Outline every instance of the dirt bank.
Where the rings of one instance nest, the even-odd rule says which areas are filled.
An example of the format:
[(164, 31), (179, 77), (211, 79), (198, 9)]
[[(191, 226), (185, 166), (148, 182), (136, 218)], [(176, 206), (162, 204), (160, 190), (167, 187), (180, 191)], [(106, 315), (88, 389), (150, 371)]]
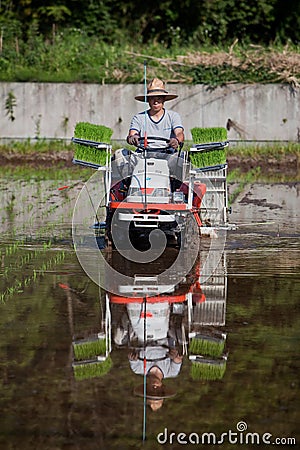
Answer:
[(56, 151), (52, 152), (48, 152), (35, 152), (29, 153), (7, 152), (6, 153), (2, 152), (0, 154), (0, 165), (3, 166), (7, 165), (12, 166), (21, 166), (26, 165), (34, 167), (52, 167), (58, 165), (67, 167), (72, 165), (73, 151)]
[(229, 170), (235, 169), (239, 169), (243, 172), (246, 172), (252, 169), (260, 167), (262, 173), (270, 174), (273, 173), (283, 173), (287, 175), (289, 174), (297, 177), (299, 174), (299, 163), (297, 155), (291, 153), (283, 156), (279, 159), (271, 156), (259, 157), (251, 157), (231, 156), (227, 157), (227, 159)]

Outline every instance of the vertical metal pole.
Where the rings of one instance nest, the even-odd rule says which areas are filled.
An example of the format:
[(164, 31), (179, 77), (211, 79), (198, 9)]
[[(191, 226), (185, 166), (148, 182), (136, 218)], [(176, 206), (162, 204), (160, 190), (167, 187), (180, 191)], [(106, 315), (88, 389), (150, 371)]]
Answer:
[(146, 113), (147, 109), (147, 71), (147, 63), (148, 62), (144, 61), (144, 93), (145, 111), (145, 116), (144, 121), (145, 119), (144, 126), (144, 147), (147, 147), (147, 117)]
[(148, 144), (147, 141), (147, 64), (145, 60), (144, 63), (144, 100), (145, 104), (144, 121), (144, 163), (145, 161), (144, 168), (144, 206), (146, 209), (147, 203), (147, 182), (146, 178), (147, 178), (146, 174), (147, 170), (147, 151), (146, 149)]
[(144, 386), (143, 398), (144, 402), (143, 409), (143, 441), (147, 440), (146, 439), (146, 390), (146, 379), (147, 375), (146, 370), (146, 340), (147, 336), (146, 329), (146, 305), (147, 299), (148, 298), (144, 297), (144, 345)]

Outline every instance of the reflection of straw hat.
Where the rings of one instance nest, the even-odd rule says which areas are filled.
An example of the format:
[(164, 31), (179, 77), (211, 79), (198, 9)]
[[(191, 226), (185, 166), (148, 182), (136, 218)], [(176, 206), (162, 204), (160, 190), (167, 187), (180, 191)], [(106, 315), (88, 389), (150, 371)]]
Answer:
[[(152, 400), (157, 400), (174, 397), (176, 394), (176, 392), (169, 388), (165, 386), (154, 388), (151, 386), (147, 385), (146, 392), (146, 398)], [(141, 397), (144, 397), (144, 386), (143, 384), (139, 386), (137, 386), (134, 390), (134, 395)]]
[[(168, 92), (165, 87), (165, 83), (161, 80), (157, 78), (153, 78), (148, 84), (147, 89), (147, 100), (152, 96), (164, 96), (165, 101), (174, 99), (178, 97), (178, 95), (168, 93)], [(145, 101), (145, 95), (140, 95), (135, 97), (136, 100), (141, 101)]]

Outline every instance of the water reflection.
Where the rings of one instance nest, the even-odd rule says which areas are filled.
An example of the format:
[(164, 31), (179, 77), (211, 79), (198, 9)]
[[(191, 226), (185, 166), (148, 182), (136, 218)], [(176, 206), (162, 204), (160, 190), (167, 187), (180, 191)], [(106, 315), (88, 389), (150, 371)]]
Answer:
[[(246, 420), (250, 433), (272, 433), (274, 437), (299, 437), (299, 279), (299, 212), (296, 186), (252, 186), (250, 198), (267, 198), (272, 194), (280, 198), (281, 209), (264, 208), (266, 224), (261, 224), (262, 206), (254, 209), (254, 202), (234, 204), (232, 221), (245, 225), (227, 235), (226, 252), (210, 279), (205, 282), (205, 251), (201, 248), (198, 275), (194, 268), (168, 296), (183, 294), (185, 301), (168, 303), (172, 317), (172, 308), (185, 308), (182, 320), (185, 327), (186, 347), (178, 345), (182, 362), (178, 376), (164, 379), (163, 386), (176, 396), (163, 399), (163, 406), (154, 412), (146, 405), (147, 441), (140, 443), (144, 409), (143, 398), (137, 388), (143, 386), (144, 376), (132, 372), (128, 355), (132, 349), (128, 343), (116, 344), (114, 334), (122, 315), (128, 313), (126, 304), (114, 303), (83, 272), (71, 248), (67, 211), (71, 208), (69, 201), (54, 209), (51, 201), (38, 197), (31, 212), (35, 221), (25, 223), (27, 207), (24, 186), (15, 182), (4, 186), (11, 191), (19, 187), (23, 189), (14, 205), (16, 230), (7, 221), (6, 201), (2, 200), (1, 292), (10, 292), (13, 285), (18, 289), (1, 304), (0, 326), (1, 330), (0, 351), (1, 418), (0, 449), (101, 449), (158, 448), (157, 435), (165, 430), (189, 433), (213, 432), (219, 435), (229, 430), (236, 431), (236, 423)], [(155, 264), (122, 266), (134, 275), (136, 284), (141, 284), (140, 276), (155, 277), (163, 268), (164, 260)], [(81, 340), (100, 340), (101, 348), (75, 358), (75, 347)], [(51, 194), (51, 186), (37, 186), (33, 184), (31, 189), (46, 196)], [(87, 365), (86, 371), (71, 365), (87, 360), (100, 363)], [(113, 253), (108, 256), (115, 266), (123, 264), (123, 260)], [(133, 297), (132, 293), (118, 287), (117, 297)], [(163, 296), (153, 281), (147, 285), (156, 296)], [(191, 294), (205, 295), (205, 301), (191, 302)], [(169, 267), (176, 249), (168, 249)], [(202, 365), (189, 357), (201, 354)], [(221, 377), (221, 364), (227, 371), (218, 382), (215, 372)], [(37, 204), (50, 210), (39, 209), (41, 219), (37, 221)], [(57, 255), (64, 253), (64, 259), (57, 263)], [(209, 374), (207, 360), (220, 364), (211, 365)], [(172, 448), (179, 448), (183, 446), (173, 441)], [(226, 357), (229, 346), (230, 353), (226, 368)], [(249, 217), (256, 222), (255, 226), (248, 222)], [(174, 280), (168, 279), (166, 284), (174, 285)], [(52, 194), (57, 194), (57, 182)], [(227, 340), (224, 330), (230, 330)], [(16, 284), (23, 281), (21, 290)]]
[(89, 379), (107, 375), (113, 365), (114, 353), (122, 350), (124, 361), (137, 377), (131, 395), (144, 398), (144, 406), (156, 411), (163, 407), (165, 401), (176, 396), (176, 388), (168, 386), (168, 379), (179, 377), (183, 366), (188, 365), (190, 380), (219, 380), (224, 376), (227, 358), (225, 324), (227, 288), (226, 256), (223, 254), (212, 276), (201, 286), (201, 279), (207, 278), (201, 269), (201, 251), (191, 271), (183, 278), (182, 282), (176, 285), (170, 280), (170, 284), (160, 284), (158, 275), (162, 264), (169, 264), (174, 257), (174, 249), (169, 249), (155, 266), (146, 265), (141, 275), (141, 267), (125, 258), (115, 251), (109, 254), (110, 263), (117, 271), (121, 267), (125, 267), (133, 282), (115, 287), (113, 293), (107, 291), (103, 297), (100, 291), (99, 299), (102, 316), (98, 331), (88, 336), (74, 336), (73, 345), (73, 371), (76, 380)]

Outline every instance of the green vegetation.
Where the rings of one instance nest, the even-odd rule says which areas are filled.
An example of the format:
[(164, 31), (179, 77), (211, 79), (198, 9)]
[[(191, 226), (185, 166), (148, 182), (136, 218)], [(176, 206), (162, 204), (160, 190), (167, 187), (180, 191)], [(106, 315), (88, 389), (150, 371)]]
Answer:
[(260, 173), (260, 168), (250, 169), (246, 174), (243, 174), (243, 176), (238, 176), (238, 171), (233, 171), (229, 174), (227, 182), (234, 181), (238, 181), (238, 185), (235, 189), (229, 196), (228, 200), (229, 206), (232, 205), (247, 184), (255, 181)]
[(210, 337), (202, 336), (198, 336), (200, 337), (192, 338), (190, 342), (189, 349), (190, 354), (197, 355), (208, 355), (214, 357), (220, 357), (224, 350), (225, 346), (225, 342), (223, 339), (219, 339)]
[[(258, 158), (267, 156), (277, 158), (278, 160), (288, 154), (300, 156), (300, 143), (292, 142), (281, 142), (254, 144), (241, 141), (237, 144), (230, 144), (226, 150), (226, 156), (230, 157), (233, 156)], [(14, 141), (14, 140), (4, 143), (0, 143), (0, 154), (17, 154), (24, 155), (40, 153), (47, 153), (74, 152), (75, 145), (68, 140), (61, 140), (39, 139), (35, 140), (29, 139), (19, 141)], [(113, 149), (120, 148), (120, 142), (111, 141)], [(186, 140), (184, 148), (187, 149), (193, 145), (193, 142)]]
[(107, 374), (110, 370), (112, 366), (112, 360), (109, 355), (104, 361), (94, 361), (78, 363), (73, 363), (74, 376), (77, 381), (94, 378), (97, 377), (101, 377)]
[(268, 43), (277, 39), (285, 40), (289, 39), (294, 42), (299, 41), (300, 37), (299, 4), (291, 0), (221, 0), (196, 2), (189, 0), (182, 2), (178, 0), (169, 1), (164, 0), (154, 5), (138, 0), (119, 0), (115, 1), (105, 0), (98, 2), (79, 0), (71, 3), (67, 0), (62, 0), (59, 4), (47, 5), (41, 0), (28, 0), (20, 2), (16, 0), (1, 0), (1, 20), (7, 22), (4, 37), (19, 37), (18, 48), (20, 52), (22, 47), (22, 38), (26, 37), (31, 44), (32, 36), (39, 35), (47, 36), (52, 42), (59, 37), (63, 29), (79, 29), (89, 35), (100, 35), (104, 41), (111, 44), (118, 40), (146, 43), (154, 40), (162, 42), (169, 46), (182, 40), (184, 43), (193, 42), (200, 44), (209, 42), (216, 44), (236, 38), (248, 41)]
[[(75, 150), (76, 145), (70, 141), (54, 140), (29, 140), (22, 141), (13, 141), (0, 145), (0, 153), (4, 158), (8, 157), (6, 163), (0, 166), (0, 176), (6, 178), (30, 180), (57, 180), (57, 189), (61, 184), (71, 186), (73, 180), (80, 180), (85, 181), (93, 174), (93, 169), (88, 169), (71, 163)], [(241, 163), (241, 167), (234, 169), (230, 168), (228, 175), (228, 182), (239, 181), (244, 184), (252, 181), (279, 182), (292, 181), (298, 178), (297, 172), (300, 156), (300, 143), (271, 143), (251, 144), (241, 142), (237, 145), (233, 143), (226, 147), (226, 159), (237, 158)], [(276, 165), (283, 164), (288, 160), (293, 162), (288, 172), (276, 169)], [(113, 151), (126, 143), (112, 141)], [(252, 169), (245, 171), (247, 164), (243, 164), (248, 158), (251, 162)], [(188, 149), (194, 144), (190, 141), (185, 141), (184, 151)], [(70, 161), (66, 167), (66, 160)], [(13, 157), (11, 163), (9, 157)]]
[[(98, 125), (85, 122), (78, 122), (75, 127), (74, 134), (75, 138), (78, 138), (92, 141), (100, 143), (110, 144), (113, 131), (112, 129), (102, 125)], [(74, 159), (78, 160), (98, 164), (102, 166), (106, 164), (107, 160), (107, 148), (103, 149), (80, 144), (76, 144)]]
[(299, 85), (300, 64), (299, 59), (300, 23), (300, 3), (292, 0), (233, 0), (175, 1), (163, 0), (155, 5), (141, 1), (105, 0), (99, 2), (79, 0), (71, 4), (69, 0), (62, 0), (59, 5), (47, 5), (41, 0), (28, 0), (20, 2), (16, 0), (1, 0), (0, 5), (0, 81), (11, 81), (126, 83), (140, 83), (144, 60), (149, 61), (149, 78), (154, 75), (164, 78), (167, 82), (202, 83), (214, 86), (229, 82), (286, 82), (294, 86)]
[(6, 115), (8, 116), (11, 121), (13, 121), (15, 120), (14, 113), (14, 108), (15, 108), (17, 104), (16, 102), (16, 98), (13, 92), (11, 91), (10, 91), (5, 102)]
[(0, 81), (23, 82), (56, 82), (69, 83), (73, 82), (106, 84), (135, 83), (141, 83), (142, 79), (144, 59), (147, 61), (147, 73), (149, 79), (154, 76), (160, 77), (168, 83), (203, 84), (214, 87), (230, 83), (287, 83), (294, 88), (299, 85), (300, 75), (300, 61), (299, 48), (290, 42), (286, 47), (276, 43), (266, 47), (240, 43), (216, 46), (208, 45), (176, 45), (170, 48), (161, 43), (137, 44), (123, 42), (112, 45), (101, 41), (98, 37), (88, 36), (78, 30), (62, 32), (53, 44), (47, 40), (42, 45), (34, 44), (39, 48), (40, 58), (32, 57), (26, 53), (26, 45), (24, 42), (24, 53), (15, 54), (14, 50), (0, 61)]
[(222, 379), (225, 373), (226, 369), (226, 360), (199, 360), (192, 363), (191, 372), (191, 376), (193, 380), (218, 380)]
[(78, 122), (75, 127), (74, 134), (75, 137), (93, 141), (110, 144), (113, 130), (105, 126), (101, 125), (93, 124), (86, 122)]
[(1, 153), (5, 154), (10, 153), (26, 154), (38, 152), (38, 153), (55, 152), (66, 151), (70, 149), (70, 141), (66, 141), (57, 139), (32, 139), (28, 138), (20, 141), (16, 140), (12, 140), (7, 142), (0, 142), (0, 155)]
[(244, 143), (241, 141), (236, 145), (229, 145), (227, 152), (227, 156), (251, 157), (255, 159), (263, 158), (267, 157), (276, 159), (278, 161), (287, 155), (295, 155), (298, 159), (300, 156), (300, 143), (290, 142), (283, 143), (281, 142), (268, 143), (254, 144)]
[(106, 351), (106, 339), (94, 338), (89, 340), (87, 339), (82, 341), (74, 342), (73, 344), (74, 356), (76, 360), (86, 360), (96, 356), (104, 355)]
[[(41, 265), (31, 270), (30, 275), (29, 273), (26, 277), (23, 272), (21, 279), (14, 279), (13, 283), (8, 285), (4, 291), (0, 292), (0, 303), (4, 304), (5, 303), (17, 294), (22, 293), (28, 286), (33, 284), (37, 282), (40, 277), (43, 277), (48, 270), (62, 263), (65, 257), (65, 252), (61, 251), (56, 253), (55, 255), (50, 255), (49, 259), (44, 259)], [(24, 266), (23, 260), (21, 265), (13, 269), (18, 269), (22, 268), (24, 272), (23, 264)], [(30, 260), (30, 256), (28, 260), (27, 257), (24, 261), (28, 264)], [(32, 256), (40, 256), (36, 251)], [(42, 251), (48, 253), (47, 248)], [(4, 270), (4, 276), (8, 274)], [(9, 283), (5, 280), (7, 285)], [(11, 267), (8, 268), (11, 269)]]
[(65, 164), (61, 161), (50, 167), (33, 168), (23, 163), (20, 165), (0, 166), (0, 177), (7, 179), (21, 180), (33, 180), (38, 181), (51, 180), (59, 182), (57, 188), (61, 187), (59, 184), (77, 180), (76, 181), (80, 180), (84, 183), (91, 175), (91, 169), (83, 168), (75, 165), (66, 169)]
[(223, 142), (227, 140), (227, 131), (225, 128), (221, 127), (201, 128), (195, 127), (190, 130), (192, 135), (193, 141), (196, 144), (198, 144), (210, 142), (219, 142), (219, 141)]
[[(196, 152), (190, 152), (190, 159), (193, 165), (199, 168), (204, 167), (217, 165), (226, 163), (226, 155), (225, 148), (220, 148), (214, 149), (206, 148), (208, 149), (203, 149)], [(196, 128), (191, 129), (191, 132), (194, 144), (198, 144), (216, 142), (223, 142), (227, 140), (227, 130), (221, 127), (203, 128), (198, 128), (194, 127)]]

